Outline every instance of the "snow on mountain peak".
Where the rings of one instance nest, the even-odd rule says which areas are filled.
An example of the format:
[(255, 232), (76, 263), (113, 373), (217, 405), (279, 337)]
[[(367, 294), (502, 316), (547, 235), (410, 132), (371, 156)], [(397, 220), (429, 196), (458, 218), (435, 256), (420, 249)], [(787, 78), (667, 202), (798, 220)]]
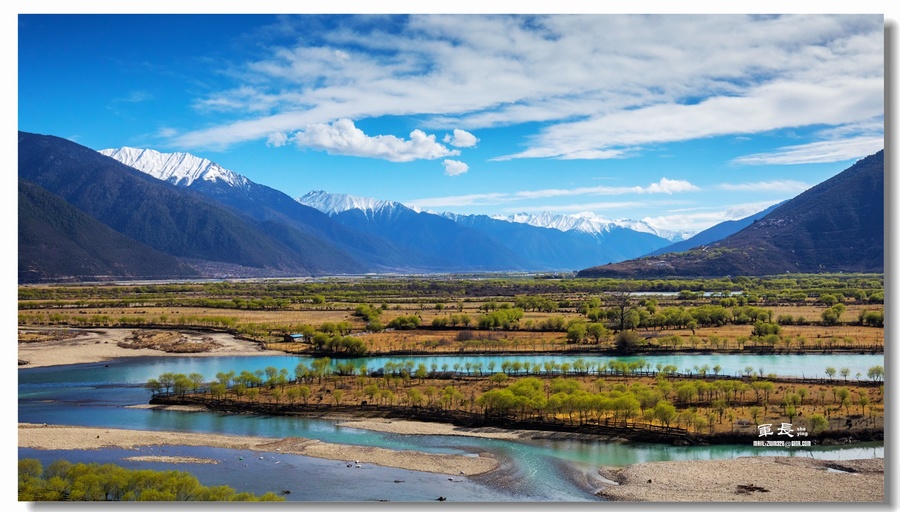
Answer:
[(117, 149), (105, 149), (98, 152), (104, 155), (113, 158), (124, 164), (164, 181), (177, 185), (189, 187), (197, 180), (212, 181), (220, 181), (237, 188), (246, 188), (249, 183), (248, 179), (209, 160), (186, 153), (162, 153), (154, 150), (124, 147)]
[(506, 216), (494, 216), (495, 219), (522, 223), (540, 227), (556, 229), (563, 231), (576, 230), (593, 234), (602, 234), (616, 228), (624, 228), (655, 235), (673, 241), (678, 241), (690, 236), (685, 233), (657, 228), (644, 221), (625, 219), (610, 220), (597, 215), (592, 212), (585, 212), (569, 215), (555, 214), (548, 212), (543, 212), (538, 214), (522, 213)]
[(373, 212), (377, 212), (386, 209), (392, 210), (401, 207), (405, 207), (402, 204), (395, 202), (362, 197), (345, 194), (329, 193), (322, 190), (309, 191), (305, 196), (295, 199), (300, 203), (312, 207), (329, 215), (334, 215), (349, 210), (358, 209), (368, 213)]

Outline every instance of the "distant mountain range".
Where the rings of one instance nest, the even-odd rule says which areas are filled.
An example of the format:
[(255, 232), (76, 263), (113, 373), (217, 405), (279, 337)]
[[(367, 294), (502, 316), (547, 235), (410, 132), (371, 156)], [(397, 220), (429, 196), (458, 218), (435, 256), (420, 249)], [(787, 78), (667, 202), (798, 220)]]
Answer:
[[(664, 230), (653, 226), (644, 221), (626, 219), (608, 220), (589, 213), (574, 215), (562, 215), (546, 212), (538, 214), (523, 213), (506, 216), (489, 216), (495, 220), (525, 224), (537, 227), (555, 229), (561, 231), (579, 231), (590, 234), (602, 234), (617, 229), (623, 228), (639, 232), (648, 233), (675, 242), (688, 238), (693, 233), (685, 231)], [(315, 190), (297, 199), (301, 203), (312, 207), (333, 216), (348, 210), (356, 209), (372, 213), (385, 209), (409, 208), (417, 212), (423, 211), (397, 202)], [(437, 213), (455, 221), (467, 216), (449, 212)]]
[(688, 251), (641, 258), (584, 269), (577, 274), (582, 277), (636, 277), (768, 275), (785, 273), (848, 272), (884, 272), (884, 150), (861, 160), (846, 170), (784, 203), (735, 234)]
[[(62, 280), (173, 279), (204, 277), (253, 277), (306, 276), (387, 272), (412, 273), (500, 271), (566, 271), (635, 258), (668, 247), (684, 238), (684, 233), (664, 232), (639, 221), (610, 221), (591, 216), (519, 215), (501, 218), (420, 211), (395, 202), (314, 191), (296, 200), (275, 189), (254, 182), (211, 161), (184, 153), (162, 153), (148, 149), (124, 148), (95, 151), (58, 137), (19, 132), (19, 282)], [(725, 225), (714, 236), (724, 236), (739, 227)]]
[[(578, 222), (574, 217), (568, 225), (562, 225), (563, 216), (539, 216), (502, 219), (483, 215), (463, 215), (446, 212), (438, 214), (410, 208), (398, 202), (377, 200), (344, 194), (332, 194), (322, 191), (312, 191), (296, 200), (327, 213), (343, 225), (364, 232), (381, 235), (411, 251), (428, 251), (432, 261), (450, 256), (454, 261), (472, 264), (465, 259), (472, 257), (472, 243), (486, 254), (499, 254), (504, 260), (495, 263), (506, 270), (560, 270), (569, 271), (582, 267), (585, 262), (612, 262), (637, 256), (669, 244), (667, 240), (656, 234), (632, 229), (612, 222), (588, 224)], [(653, 229), (643, 223), (646, 231)]]

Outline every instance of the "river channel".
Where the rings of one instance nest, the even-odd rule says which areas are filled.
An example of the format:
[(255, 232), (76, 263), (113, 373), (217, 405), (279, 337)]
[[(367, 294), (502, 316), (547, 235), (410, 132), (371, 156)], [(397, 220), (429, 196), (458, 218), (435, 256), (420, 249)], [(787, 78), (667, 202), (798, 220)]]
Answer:
[[(288, 501), (431, 501), (442, 495), (450, 501), (485, 502), (566, 502), (599, 500), (593, 493), (603, 484), (596, 470), (598, 466), (620, 466), (645, 461), (728, 458), (757, 455), (784, 455), (833, 459), (883, 457), (883, 442), (834, 448), (821, 446), (785, 449), (771, 449), (742, 445), (679, 447), (657, 444), (546, 440), (510, 441), (451, 436), (414, 436), (382, 433), (342, 427), (336, 421), (302, 418), (221, 414), (201, 412), (158, 411), (130, 406), (146, 404), (151, 396), (143, 384), (163, 372), (198, 373), (210, 380), (219, 372), (263, 369), (272, 366), (292, 372), (298, 363), (310, 364), (307, 358), (283, 355), (246, 357), (123, 358), (109, 362), (18, 370), (18, 422), (151, 430), (198, 432), (280, 438), (294, 436), (345, 444), (442, 453), (473, 454), (488, 451), (503, 461), (500, 469), (485, 475), (455, 477), (373, 466), (349, 469), (345, 462), (290, 455), (187, 446), (143, 447), (138, 450), (50, 451), (19, 449), (19, 457), (34, 457), (48, 463), (59, 458), (81, 462), (117, 463), (127, 467), (190, 471), (206, 485), (229, 485), (240, 491), (262, 492), (290, 490)], [(641, 357), (652, 369), (658, 362), (684, 370), (698, 366), (719, 366), (720, 375), (739, 375), (751, 367), (766, 374), (803, 377), (824, 376), (825, 367), (850, 368), (851, 377), (885, 361), (882, 355), (865, 354), (760, 356), (734, 355), (649, 356)], [(580, 357), (592, 364), (602, 364), (612, 358), (550, 355), (530, 356), (408, 357), (391, 360), (463, 368), (468, 363), (487, 369), (492, 360), (498, 372), (504, 361), (571, 363)], [(216, 459), (220, 464), (172, 464), (125, 461), (125, 457), (138, 454), (181, 455)], [(381, 368), (387, 359), (371, 358), (355, 361), (371, 370)]]

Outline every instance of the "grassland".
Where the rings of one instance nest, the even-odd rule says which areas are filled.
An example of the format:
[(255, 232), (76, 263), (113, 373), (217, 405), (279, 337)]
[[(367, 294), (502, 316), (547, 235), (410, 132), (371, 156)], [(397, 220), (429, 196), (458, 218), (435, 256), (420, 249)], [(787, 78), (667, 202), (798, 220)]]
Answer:
[[(851, 351), (881, 352), (884, 348), (883, 275), (796, 276), (747, 279), (627, 281), (522, 277), (340, 278), (306, 281), (280, 280), (176, 284), (31, 286), (19, 288), (19, 325), (23, 327), (117, 327), (147, 329), (196, 329), (231, 332), (277, 351), (329, 356), (421, 353), (614, 352), (620, 349), (615, 336), (625, 329), (638, 335), (633, 351), (765, 351), (779, 353)], [(304, 333), (303, 342), (284, 342), (286, 334)]]

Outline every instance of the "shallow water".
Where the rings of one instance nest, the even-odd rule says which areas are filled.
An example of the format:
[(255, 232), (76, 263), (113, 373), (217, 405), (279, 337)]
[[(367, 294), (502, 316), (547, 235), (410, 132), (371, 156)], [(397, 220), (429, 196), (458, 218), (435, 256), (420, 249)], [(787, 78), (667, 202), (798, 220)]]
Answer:
[[(595, 501), (600, 482), (596, 471), (599, 466), (620, 466), (645, 461), (718, 459), (758, 455), (786, 455), (821, 458), (854, 458), (883, 457), (883, 443), (846, 448), (824, 447), (780, 449), (766, 449), (750, 446), (677, 447), (668, 445), (564, 440), (511, 441), (450, 436), (415, 436), (374, 432), (339, 426), (333, 421), (307, 418), (220, 414), (201, 412), (158, 411), (130, 406), (146, 404), (150, 396), (143, 383), (165, 371), (188, 373), (196, 371), (208, 377), (229, 369), (252, 369), (270, 366), (293, 368), (302, 358), (278, 356), (274, 357), (181, 358), (124, 359), (108, 363), (19, 370), (19, 422), (58, 424), (148, 430), (200, 432), (280, 438), (291, 436), (310, 438), (328, 442), (440, 453), (474, 454), (487, 451), (501, 459), (501, 468), (484, 476), (438, 475), (375, 466), (346, 468), (346, 461), (329, 461), (302, 456), (197, 447), (143, 447), (141, 453), (206, 457), (221, 461), (217, 464), (173, 464), (123, 461), (124, 457), (135, 454), (133, 450), (57, 451), (19, 450), (19, 457), (35, 457), (48, 463), (60, 457), (73, 461), (115, 462), (130, 467), (161, 469), (183, 469), (196, 475), (205, 485), (229, 485), (240, 491), (265, 492), (292, 491), (284, 497), (292, 501), (430, 501), (444, 495), (448, 501), (556, 501)], [(841, 367), (850, 364), (849, 357), (864, 365), (877, 364), (866, 356), (841, 356), (841, 359), (819, 360), (814, 363)]]

